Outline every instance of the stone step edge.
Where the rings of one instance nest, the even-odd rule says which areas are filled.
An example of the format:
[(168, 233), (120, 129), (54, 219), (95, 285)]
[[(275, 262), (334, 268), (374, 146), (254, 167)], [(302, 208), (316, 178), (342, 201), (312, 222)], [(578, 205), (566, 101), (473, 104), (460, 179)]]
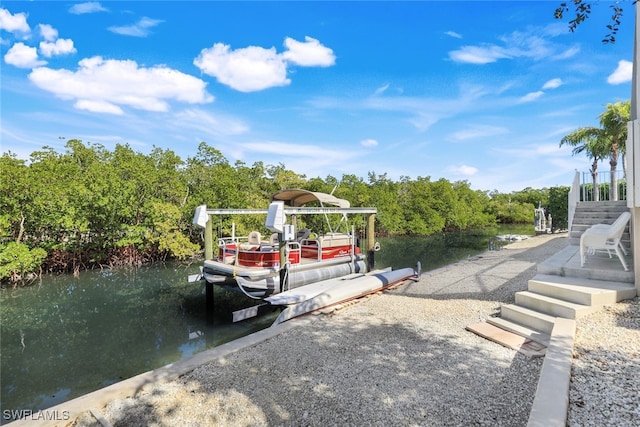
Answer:
[(532, 329), (524, 325), (499, 317), (491, 317), (486, 319), (486, 322), (500, 328), (516, 334), (529, 339), (547, 347), (548, 347), (550, 339), (550, 334), (533, 329)]
[(561, 276), (539, 273), (529, 280), (529, 283), (533, 282), (548, 285), (560, 287), (587, 293), (599, 293), (609, 291), (613, 291), (626, 290), (634, 288), (633, 284), (626, 282), (622, 282), (598, 279), (593, 279), (568, 276)]
[[(516, 293), (516, 305), (554, 317), (561, 317), (575, 319), (592, 312), (600, 307), (597, 305), (587, 305), (573, 302), (529, 291), (521, 291)], [(538, 305), (546, 306), (544, 308)]]
[(562, 427), (566, 426), (569, 404), (569, 395), (573, 350), (576, 332), (576, 320), (557, 318), (551, 333), (551, 338), (541, 370), (534, 399), (528, 420), (527, 427)]
[[(544, 332), (550, 332), (556, 319), (556, 317), (515, 304), (503, 304), (501, 307), (501, 317), (506, 320), (521, 324), (532, 329), (537, 330), (541, 329)], [(516, 320), (522, 318), (527, 320)]]

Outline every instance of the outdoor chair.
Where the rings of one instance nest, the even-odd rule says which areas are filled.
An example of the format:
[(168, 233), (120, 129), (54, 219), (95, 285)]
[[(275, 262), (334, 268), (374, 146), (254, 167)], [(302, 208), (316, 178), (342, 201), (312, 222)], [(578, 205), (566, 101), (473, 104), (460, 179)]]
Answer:
[(581, 268), (585, 263), (587, 255), (595, 254), (598, 251), (606, 250), (611, 258), (611, 250), (615, 251), (625, 271), (629, 270), (624, 257), (626, 251), (621, 242), (621, 238), (624, 232), (626, 226), (631, 217), (630, 212), (624, 212), (617, 218), (613, 224), (596, 224), (588, 228), (581, 236), (580, 241)]

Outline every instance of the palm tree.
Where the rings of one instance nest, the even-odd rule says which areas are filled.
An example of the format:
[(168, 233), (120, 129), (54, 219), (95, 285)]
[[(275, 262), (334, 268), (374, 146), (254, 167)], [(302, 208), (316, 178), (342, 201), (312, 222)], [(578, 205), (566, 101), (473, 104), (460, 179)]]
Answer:
[(606, 158), (609, 152), (605, 139), (604, 133), (601, 129), (593, 127), (583, 127), (571, 132), (561, 139), (560, 146), (566, 145), (573, 146), (572, 155), (580, 154), (584, 152), (588, 158), (593, 160), (590, 170), (593, 184), (592, 191), (592, 200), (598, 202), (599, 198), (597, 172), (598, 166), (598, 162)]
[(621, 101), (608, 104), (605, 111), (599, 116), (601, 128), (591, 127), (581, 127), (562, 138), (560, 145), (569, 145), (575, 147), (572, 153), (573, 155), (584, 152), (593, 162), (590, 170), (593, 181), (593, 201), (599, 200), (597, 189), (597, 165), (599, 161), (609, 158), (610, 170), (610, 186), (609, 190), (610, 200), (618, 200), (617, 167), (619, 156), (625, 153), (627, 133), (627, 123), (630, 119), (630, 101)]
[(607, 105), (605, 112), (600, 115), (600, 122), (603, 131), (608, 142), (610, 170), (610, 200), (618, 200), (617, 167), (619, 155), (623, 154), (623, 170), (626, 174), (626, 169), (624, 163), (624, 155), (626, 150), (627, 128), (627, 124), (630, 120), (630, 100)]

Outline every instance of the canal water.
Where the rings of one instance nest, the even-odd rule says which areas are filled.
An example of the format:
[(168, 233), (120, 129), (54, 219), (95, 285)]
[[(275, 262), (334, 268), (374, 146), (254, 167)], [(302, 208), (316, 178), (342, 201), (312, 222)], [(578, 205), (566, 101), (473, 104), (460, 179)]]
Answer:
[[(188, 265), (172, 263), (133, 268), (97, 270), (82, 272), (76, 277), (71, 275), (47, 276), (30, 287), (0, 290), (0, 344), (1, 424), (9, 421), (11, 411), (44, 409), (141, 373), (179, 360), (270, 326), (277, 313), (234, 324), (230, 322), (230, 312), (253, 304), (231, 293), (216, 289), (214, 316), (207, 316), (203, 283), (187, 283), (187, 275), (199, 272), (198, 263)], [(419, 260), (424, 272), (487, 250), (489, 239), (497, 234), (533, 234), (533, 227), (515, 229), (443, 234), (426, 238), (380, 238), (381, 250), (376, 253), (376, 267), (412, 268)]]

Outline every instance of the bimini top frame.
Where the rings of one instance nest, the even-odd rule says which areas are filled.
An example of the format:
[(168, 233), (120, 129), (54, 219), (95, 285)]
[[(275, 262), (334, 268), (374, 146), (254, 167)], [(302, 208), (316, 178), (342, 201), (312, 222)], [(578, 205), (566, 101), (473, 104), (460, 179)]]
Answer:
[[(366, 234), (367, 238), (366, 246), (370, 255), (369, 268), (373, 270), (373, 252), (375, 244), (374, 237), (374, 219), (378, 209), (371, 207), (350, 207), (350, 203), (346, 200), (337, 198), (329, 194), (297, 189), (291, 190), (281, 190), (272, 196), (271, 201), (284, 201), (284, 215), (325, 214), (341, 214), (345, 216), (351, 214), (367, 214)], [(211, 209), (203, 205), (197, 207), (192, 223), (205, 229), (205, 257), (209, 260), (213, 255), (213, 237), (211, 215), (219, 215), (268, 214), (268, 208), (260, 209)], [(303, 206), (312, 202), (318, 202), (321, 206)]]
[[(305, 190), (297, 189), (290, 190), (282, 190), (276, 193), (271, 197), (271, 201), (281, 201), (285, 202), (284, 213), (288, 215), (315, 214), (341, 214), (345, 215), (354, 214), (376, 214), (378, 209), (370, 207), (350, 207), (349, 201), (337, 198), (333, 195)], [(207, 208), (205, 204), (197, 208), (194, 217), (193, 223), (204, 229), (209, 215), (232, 215), (267, 214), (269, 209), (221, 209)], [(320, 206), (304, 206), (312, 202), (319, 202)]]

